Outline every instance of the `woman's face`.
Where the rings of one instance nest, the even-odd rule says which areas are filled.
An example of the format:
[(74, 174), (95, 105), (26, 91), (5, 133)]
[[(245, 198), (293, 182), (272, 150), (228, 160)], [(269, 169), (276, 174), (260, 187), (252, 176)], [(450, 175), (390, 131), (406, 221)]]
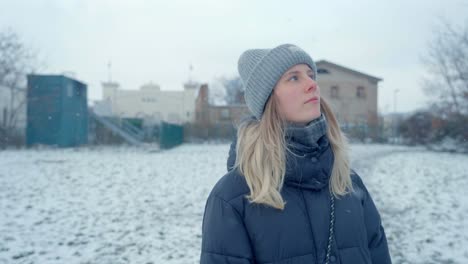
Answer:
[(300, 64), (292, 67), (285, 72), (276, 85), (274, 89), (274, 94), (277, 98), (279, 109), (280, 112), (287, 121), (299, 124), (306, 124), (314, 119), (319, 117), (321, 113), (320, 108), (320, 90), (317, 82), (313, 80), (314, 71), (307, 64)]

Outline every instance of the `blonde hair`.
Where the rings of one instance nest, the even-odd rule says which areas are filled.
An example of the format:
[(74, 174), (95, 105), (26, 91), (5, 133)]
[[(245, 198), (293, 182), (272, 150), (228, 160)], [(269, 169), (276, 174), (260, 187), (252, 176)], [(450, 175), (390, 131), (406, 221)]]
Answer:
[[(286, 169), (286, 157), (287, 145), (285, 141), (285, 121), (279, 112), (276, 96), (272, 94), (265, 107), (265, 110), (262, 117), (259, 121), (255, 120), (251, 120), (241, 123), (238, 129), (237, 135), (238, 139), (236, 149), (236, 158), (235, 167), (239, 168), (240, 172), (245, 178), (251, 193), (246, 197), (253, 203), (264, 204), (279, 209), (284, 209), (285, 203), (280, 193), (283, 186)], [(320, 107), (327, 120), (328, 125), (327, 134), (334, 156), (334, 162), (329, 187), (334, 196), (338, 198), (352, 190), (348, 153), (348, 143), (347, 139), (340, 129), (337, 120), (330, 107), (322, 97)]]

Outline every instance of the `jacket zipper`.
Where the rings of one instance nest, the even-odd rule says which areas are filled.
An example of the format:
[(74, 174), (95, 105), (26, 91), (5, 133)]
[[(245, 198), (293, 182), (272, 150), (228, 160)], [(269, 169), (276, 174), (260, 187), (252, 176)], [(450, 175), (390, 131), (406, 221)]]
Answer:
[(307, 203), (304, 196), (303, 190), (300, 187), (301, 196), (304, 203), (305, 208), (308, 219), (308, 221), (312, 235), (312, 240), (314, 245), (315, 263), (320, 263), (318, 262), (317, 245), (315, 239), (315, 238), (312, 225), (310, 216), (308, 208)]

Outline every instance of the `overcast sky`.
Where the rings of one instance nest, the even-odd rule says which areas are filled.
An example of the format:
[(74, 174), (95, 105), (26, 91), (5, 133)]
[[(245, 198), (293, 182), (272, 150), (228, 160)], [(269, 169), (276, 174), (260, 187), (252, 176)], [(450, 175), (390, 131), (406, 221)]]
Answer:
[[(420, 58), (427, 52), (427, 45), (433, 35), (433, 30), (442, 18), (455, 25), (468, 23), (468, 0), (442, 0), (342, 1), (334, 0), (310, 1), (201, 0), (132, 1), (100, 0), (0, 0), (0, 30), (10, 28), (17, 32), (28, 46), (38, 51), (41, 59), (46, 64), (41, 73), (75, 72), (77, 79), (87, 83), (91, 100), (102, 99), (101, 82), (109, 79), (108, 61), (111, 61), (112, 80), (119, 82), (124, 89), (137, 89), (143, 84), (151, 81), (160, 85), (163, 90), (173, 90), (182, 89), (182, 84), (191, 76), (195, 81), (212, 83), (218, 76), (237, 76), (237, 61), (240, 54), (247, 48), (271, 48), (284, 43), (293, 43), (303, 48), (316, 60), (324, 59), (383, 79), (379, 86), (379, 109), (384, 112), (393, 111), (393, 95), (395, 89), (399, 89), (396, 111), (411, 111), (423, 106), (428, 99), (421, 89), (421, 79), (426, 72)], [(194, 67), (191, 75), (189, 70), (191, 63)]]

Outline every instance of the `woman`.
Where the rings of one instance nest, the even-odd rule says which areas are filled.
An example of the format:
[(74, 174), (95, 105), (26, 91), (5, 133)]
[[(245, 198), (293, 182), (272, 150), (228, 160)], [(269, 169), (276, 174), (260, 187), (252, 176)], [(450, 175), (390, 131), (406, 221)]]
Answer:
[(211, 192), (207, 201), (203, 222), (201, 263), (276, 263), (287, 264), (340, 263), (344, 264), (377, 263), (391, 263), (386, 238), (379, 214), (367, 190), (359, 176), (349, 168), (347, 141), (340, 129), (332, 110), (321, 96), (316, 80), (317, 70), (314, 62), (308, 54), (297, 46), (286, 44), (272, 49), (255, 49), (244, 51), (239, 60), (238, 67), (245, 89), (246, 104), (254, 117), (243, 121), (239, 127), (236, 141), (232, 144), (228, 164), (229, 172), (220, 179)]

